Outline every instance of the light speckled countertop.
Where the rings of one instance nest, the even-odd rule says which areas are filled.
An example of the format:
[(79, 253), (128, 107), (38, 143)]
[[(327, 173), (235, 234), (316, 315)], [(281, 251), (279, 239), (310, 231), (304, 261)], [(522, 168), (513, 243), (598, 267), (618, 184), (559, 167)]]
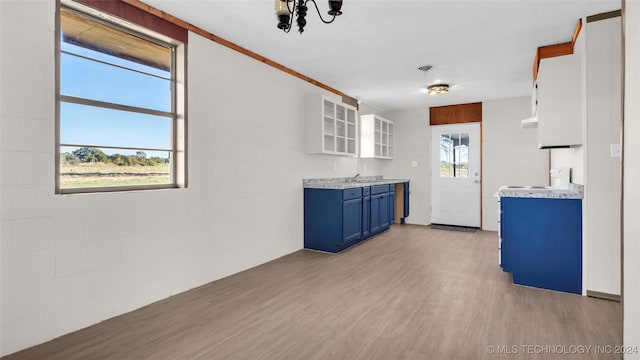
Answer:
[(568, 190), (563, 190), (546, 187), (539, 187), (525, 186), (520, 188), (508, 187), (504, 186), (499, 189), (498, 196), (503, 197), (535, 198), (569, 199), (583, 199), (584, 187), (581, 185), (570, 183)]
[(381, 176), (360, 176), (354, 182), (352, 177), (330, 178), (325, 178), (303, 179), (303, 188), (329, 189), (345, 189), (370, 186), (409, 182), (409, 179), (385, 179)]

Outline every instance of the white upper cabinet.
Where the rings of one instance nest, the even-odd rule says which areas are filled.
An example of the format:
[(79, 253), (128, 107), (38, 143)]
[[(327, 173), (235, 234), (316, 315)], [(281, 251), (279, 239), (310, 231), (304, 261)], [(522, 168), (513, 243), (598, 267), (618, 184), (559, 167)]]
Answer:
[(538, 134), (539, 148), (545, 148), (564, 147), (582, 144), (582, 121), (581, 104), (582, 92), (581, 88), (582, 70), (582, 62), (580, 54), (575, 54), (542, 59), (540, 63), (537, 81), (537, 94)]
[(394, 155), (394, 123), (391, 121), (373, 114), (369, 114), (360, 116), (360, 158), (371, 158), (392, 159)]
[(306, 97), (305, 102), (305, 127), (306, 149), (308, 153), (318, 153), (336, 155), (357, 156), (357, 130), (358, 126), (356, 109), (349, 105), (336, 101), (324, 96), (315, 95)]

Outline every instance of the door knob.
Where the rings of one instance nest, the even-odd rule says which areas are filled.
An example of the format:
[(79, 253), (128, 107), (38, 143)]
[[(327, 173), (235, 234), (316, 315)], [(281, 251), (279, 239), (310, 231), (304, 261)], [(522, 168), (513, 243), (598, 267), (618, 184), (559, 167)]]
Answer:
[(475, 181), (474, 179), (474, 183), (479, 183), (480, 181), (476, 179)]

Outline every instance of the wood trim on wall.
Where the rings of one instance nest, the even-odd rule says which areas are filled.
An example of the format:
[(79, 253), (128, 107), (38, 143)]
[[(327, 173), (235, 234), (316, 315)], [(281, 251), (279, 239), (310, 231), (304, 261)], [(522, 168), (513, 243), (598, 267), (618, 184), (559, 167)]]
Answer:
[(574, 53), (574, 47), (580, 32), (582, 28), (582, 19), (579, 19), (575, 29), (572, 37), (572, 41), (564, 43), (557, 44), (538, 47), (534, 58), (533, 69), (533, 83), (537, 80), (538, 71), (540, 62), (542, 59), (566, 55), (570, 55)]
[(357, 109), (359, 109), (358, 99), (345, 95), (342, 95), (342, 102), (346, 104), (350, 105), (356, 108)]
[(604, 13), (593, 15), (586, 18), (587, 23), (604, 20), (617, 17), (621, 17), (622, 15), (622, 11), (620, 10), (614, 10), (616, 11), (612, 11)]
[(586, 290), (586, 295), (589, 297), (597, 298), (612, 301), (620, 302), (621, 300), (621, 295), (613, 294), (602, 292), (594, 291), (590, 290)]
[(87, 0), (74, 0), (77, 2), (87, 6), (113, 15), (120, 18), (136, 24), (184, 43), (188, 43), (188, 31), (186, 29), (144, 10), (121, 1)]
[(533, 82), (537, 81), (537, 76), (540, 62), (542, 59), (560, 56), (573, 54), (574, 50), (574, 45), (571, 41), (566, 43), (564, 43), (538, 47), (534, 60), (533, 69)]
[[(258, 54), (209, 32), (201, 28), (182, 20), (161, 10), (151, 6), (139, 0), (121, 0), (121, 1), (164, 20), (168, 22), (206, 38), (217, 43), (275, 68), (300, 79), (340, 96), (346, 95), (340, 91), (304, 75), (296, 71)], [(88, 0), (90, 1), (103, 2), (99, 0)]]
[(579, 19), (578, 23), (574, 32), (571, 43), (572, 43), (572, 47), (574, 47), (580, 32), (582, 28), (582, 19)]
[(456, 124), (474, 122), (482, 122), (482, 105), (482, 102), (472, 103), (445, 106), (433, 107), (429, 108), (430, 114), (430, 125), (437, 125)]

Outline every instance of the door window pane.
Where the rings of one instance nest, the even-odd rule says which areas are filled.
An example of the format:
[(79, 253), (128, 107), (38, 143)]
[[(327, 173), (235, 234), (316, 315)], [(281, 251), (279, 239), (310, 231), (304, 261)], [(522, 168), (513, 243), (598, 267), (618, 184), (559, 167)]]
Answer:
[(451, 133), (449, 134), (441, 134), (440, 139), (440, 159), (441, 163), (440, 170), (440, 177), (445, 178), (469, 178), (469, 133)]

